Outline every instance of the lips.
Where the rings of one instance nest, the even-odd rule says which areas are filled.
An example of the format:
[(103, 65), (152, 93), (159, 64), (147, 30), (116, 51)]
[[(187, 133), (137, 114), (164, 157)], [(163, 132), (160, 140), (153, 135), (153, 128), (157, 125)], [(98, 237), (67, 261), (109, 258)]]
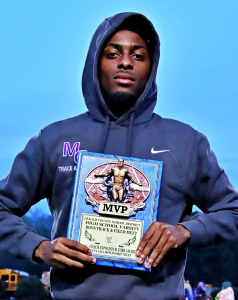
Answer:
[(114, 81), (115, 81), (120, 84), (129, 85), (133, 84), (135, 81), (135, 80), (130, 74), (124, 73), (119, 73), (117, 74), (113, 77)]

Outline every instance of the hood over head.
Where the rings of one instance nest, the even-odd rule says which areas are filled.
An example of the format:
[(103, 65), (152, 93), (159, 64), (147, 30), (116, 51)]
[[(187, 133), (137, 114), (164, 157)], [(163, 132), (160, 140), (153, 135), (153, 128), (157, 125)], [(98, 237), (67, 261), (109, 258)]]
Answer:
[[(133, 122), (135, 124), (141, 123), (150, 120), (152, 114), (157, 100), (157, 88), (155, 80), (160, 53), (160, 43), (158, 35), (154, 28), (153, 24), (142, 14), (130, 12), (124, 12), (105, 19), (99, 26), (93, 36), (90, 44), (83, 72), (82, 83), (83, 93), (86, 105), (90, 113), (91, 118), (97, 121), (104, 122), (108, 117), (114, 119), (116, 124), (123, 125), (127, 125), (129, 122), (130, 116), (132, 112), (134, 113)], [(144, 90), (133, 107), (132, 107), (120, 117), (118, 118), (111, 112), (103, 98), (98, 77), (98, 68), (102, 52), (107, 41), (119, 30), (128, 30), (133, 31), (139, 34), (145, 42), (148, 48), (151, 59), (151, 72)]]

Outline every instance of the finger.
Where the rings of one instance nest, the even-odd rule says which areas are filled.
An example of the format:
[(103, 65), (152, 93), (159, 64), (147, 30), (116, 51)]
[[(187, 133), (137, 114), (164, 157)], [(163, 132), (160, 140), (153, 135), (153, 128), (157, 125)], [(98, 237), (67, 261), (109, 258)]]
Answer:
[(144, 235), (143, 236), (137, 248), (136, 254), (137, 256), (141, 256), (143, 251), (144, 251), (144, 249), (148, 243), (150, 239), (154, 234), (156, 229), (156, 227), (152, 224), (148, 229)]
[(63, 268), (72, 267), (81, 268), (85, 266), (83, 265), (90, 264), (95, 264), (97, 260), (93, 257), (88, 255), (68, 248), (61, 245), (61, 247), (57, 246), (52, 249), (44, 256), (44, 260), (51, 266), (58, 268)]
[[(81, 261), (74, 260), (66, 256), (58, 254), (55, 254), (51, 261), (51, 266), (58, 268), (65, 269), (74, 267), (75, 268), (79, 268), (81, 269), (85, 267), (85, 262), (81, 262)], [(94, 258), (95, 262), (97, 261)], [(91, 258), (92, 260), (94, 259), (92, 258)]]
[(143, 236), (138, 246), (136, 254), (139, 256), (148, 243), (151, 237), (155, 235), (156, 235), (156, 240), (158, 241), (163, 233), (163, 231), (167, 228), (171, 227), (172, 225), (164, 223), (156, 222), (154, 223), (152, 223), (146, 232)]
[(177, 247), (175, 237), (172, 232), (168, 229), (169, 230), (166, 230), (164, 234), (157, 245), (156, 245), (149, 258), (146, 262), (145, 266), (149, 268), (149, 267), (153, 266), (154, 267), (158, 265), (158, 264), (163, 258), (170, 249), (173, 248)]
[[(166, 234), (166, 230), (167, 228), (166, 224), (162, 224), (164, 225), (160, 226), (159, 231), (157, 229), (154, 233), (154, 234), (148, 241), (144, 248), (142, 253), (139, 258), (139, 262), (143, 263), (143, 262), (146, 258), (146, 266), (151, 267), (154, 261), (157, 257), (161, 253), (163, 248), (166, 243), (168, 238)], [(148, 255), (150, 254), (150, 256), (148, 259)]]
[(82, 252), (89, 255), (92, 253), (91, 249), (87, 247), (87, 246), (80, 243), (76, 241), (72, 240), (71, 240), (64, 238), (62, 242), (62, 244), (68, 248), (76, 250), (80, 252)]
[(70, 259), (75, 261), (79, 261), (85, 263), (89, 263), (94, 264), (96, 261), (96, 259), (91, 256), (88, 255), (78, 251), (73, 250), (66, 248), (65, 248), (62, 253), (64, 256)]
[(168, 246), (168, 237), (169, 239), (167, 232), (165, 232), (165, 234), (161, 237), (160, 241), (156, 244), (152, 252), (145, 262), (145, 266), (146, 268), (150, 268), (152, 265), (155, 266), (158, 264), (165, 255), (169, 249), (171, 247), (166, 247), (167, 244)]
[(76, 261), (82, 261), (88, 263), (95, 263), (96, 261), (95, 259), (88, 255), (92, 254), (91, 253), (91, 250), (87, 247), (75, 241), (64, 239), (62, 244), (62, 239), (58, 239), (57, 242), (53, 243), (53, 253), (62, 255)]
[(164, 232), (168, 227), (169, 225), (163, 223), (155, 222), (157, 223), (153, 223), (142, 238), (142, 239), (137, 249), (136, 255), (137, 253), (138, 258), (137, 262), (139, 263), (143, 263), (146, 258), (151, 252), (158, 243), (160, 240)]

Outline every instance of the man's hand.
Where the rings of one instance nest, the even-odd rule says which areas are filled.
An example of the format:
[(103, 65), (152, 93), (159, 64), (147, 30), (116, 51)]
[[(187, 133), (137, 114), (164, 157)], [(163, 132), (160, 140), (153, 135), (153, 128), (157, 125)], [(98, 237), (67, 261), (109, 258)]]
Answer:
[[(145, 267), (150, 268), (151, 266), (155, 267), (162, 259), (168, 251), (172, 248), (176, 248), (184, 244), (190, 237), (190, 232), (186, 228), (180, 225), (173, 226), (165, 223), (157, 222), (153, 222), (150, 226), (142, 238), (141, 242), (140, 242), (136, 252), (137, 257), (137, 263), (142, 264), (145, 260)], [(151, 253), (149, 258), (146, 257)]]
[(64, 237), (60, 237), (52, 241), (42, 241), (39, 245), (35, 250), (33, 255), (37, 258), (42, 260), (52, 267), (59, 268), (66, 268), (71, 267), (80, 268), (84, 268), (86, 264), (96, 264), (96, 259), (90, 256), (92, 252), (88, 247), (76, 241), (70, 240)]

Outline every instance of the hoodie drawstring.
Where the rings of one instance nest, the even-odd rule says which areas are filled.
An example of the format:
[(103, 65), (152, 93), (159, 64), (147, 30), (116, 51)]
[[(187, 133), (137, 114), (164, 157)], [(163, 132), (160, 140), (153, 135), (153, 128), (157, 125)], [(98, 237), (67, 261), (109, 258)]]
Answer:
[(110, 118), (107, 114), (106, 117), (102, 133), (102, 137), (100, 146), (99, 153), (104, 153), (104, 151), (106, 143), (109, 130)]
[(135, 113), (134, 111), (130, 114), (129, 125), (127, 136), (127, 143), (126, 150), (126, 154), (129, 158), (131, 156), (132, 144), (133, 135), (133, 131), (134, 121)]

